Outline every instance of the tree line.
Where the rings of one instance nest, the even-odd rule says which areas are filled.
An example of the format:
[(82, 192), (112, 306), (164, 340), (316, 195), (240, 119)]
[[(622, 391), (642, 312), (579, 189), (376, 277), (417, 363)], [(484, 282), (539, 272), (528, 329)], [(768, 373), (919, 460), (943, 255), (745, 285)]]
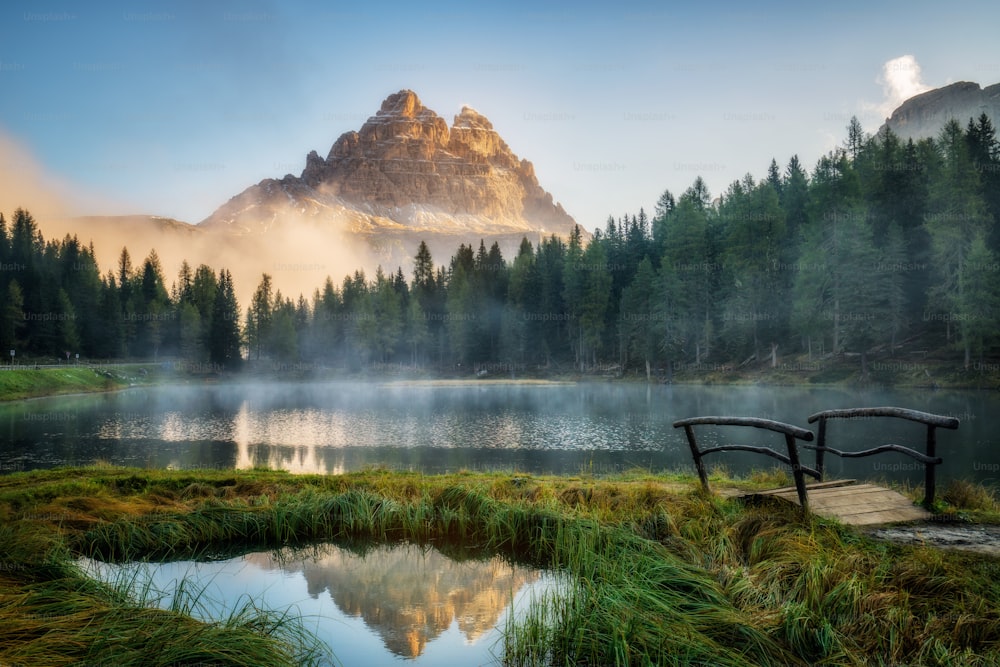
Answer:
[(240, 313), (230, 273), (223, 268), (217, 275), (205, 264), (193, 272), (185, 262), (170, 292), (166, 290), (162, 267), (154, 249), (140, 266), (134, 266), (127, 248), (121, 251), (116, 269), (100, 274), (93, 245), (83, 246), (76, 237), (67, 235), (62, 241), (45, 241), (31, 213), (17, 208), (9, 225), (0, 212), (0, 335), (0, 350), (6, 356), (11, 350), (24, 356), (95, 359), (157, 359), (165, 354), (231, 368), (241, 360)]
[(100, 276), (92, 249), (71, 238), (45, 243), (28, 212), (16, 210), (10, 229), (0, 214), (0, 350), (20, 347), (31, 353), (59, 355), (78, 350), (88, 358), (164, 357), (232, 369), (244, 359), (283, 365), (305, 363), (354, 370), (381, 363), (503, 372), (540, 367), (636, 370), (650, 375), (721, 365), (776, 363), (781, 356), (858, 355), (863, 373), (870, 359), (918, 349), (951, 350), (967, 367), (988, 358), (1000, 341), (1000, 146), (990, 119), (984, 115), (963, 125), (951, 120), (936, 139), (903, 142), (889, 130), (868, 136), (853, 118), (842, 146), (821, 157), (809, 173), (794, 155), (782, 169), (773, 159), (762, 180), (747, 174), (714, 199), (700, 177), (679, 196), (665, 190), (652, 211), (613, 217), (586, 242), (578, 227), (568, 240), (552, 236), (535, 245), (524, 239), (514, 257), (505, 259), (498, 245), (462, 245), (446, 263), (436, 264), (424, 242), (417, 248), (412, 274), (356, 271), (337, 284), (330, 278), (308, 298), (283, 295), (265, 273), (244, 312), (239, 309), (228, 272), (184, 265), (168, 291), (155, 251), (136, 268), (124, 248), (116, 270)]

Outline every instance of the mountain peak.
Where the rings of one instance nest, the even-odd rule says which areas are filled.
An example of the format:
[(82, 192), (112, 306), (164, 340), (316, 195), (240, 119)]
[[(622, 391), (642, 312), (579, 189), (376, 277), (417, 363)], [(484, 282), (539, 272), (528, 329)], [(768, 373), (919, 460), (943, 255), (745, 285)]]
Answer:
[(492, 123), (483, 115), (468, 105), (462, 107), (460, 113), (454, 117), (452, 129), (459, 128), (468, 128), (490, 130), (494, 129)]
[(247, 234), (278, 233), (294, 220), (304, 220), (368, 237), (374, 246), (383, 246), (390, 236), (409, 244), (428, 236), (453, 245), (503, 237), (513, 244), (509, 251), (514, 252), (523, 235), (533, 240), (552, 234), (568, 237), (576, 223), (539, 183), (531, 163), (516, 157), (486, 117), (468, 105), (462, 108), (450, 129), (445, 120), (423, 105), (414, 91), (403, 89), (386, 97), (379, 110), (357, 130), (344, 133), (334, 143), (325, 159), (315, 151), (309, 153), (301, 176), (265, 180), (233, 198), (202, 223), (208, 226), (225, 226)]
[(380, 116), (384, 114), (413, 118), (426, 109), (422, 104), (416, 94), (412, 90), (404, 89), (387, 97), (382, 103), (379, 113)]

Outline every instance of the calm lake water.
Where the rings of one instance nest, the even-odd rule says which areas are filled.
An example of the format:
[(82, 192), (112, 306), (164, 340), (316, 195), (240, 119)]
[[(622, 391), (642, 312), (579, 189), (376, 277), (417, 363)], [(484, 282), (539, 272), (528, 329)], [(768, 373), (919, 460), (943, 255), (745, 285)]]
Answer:
[(502, 655), (502, 632), (511, 614), (521, 613), (535, 600), (558, 586), (556, 576), (510, 563), (502, 558), (456, 560), (432, 548), (410, 544), (377, 546), (360, 553), (326, 543), (305, 549), (253, 553), (222, 561), (206, 562), (132, 563), (113, 565), (85, 559), (79, 562), (92, 577), (126, 586), (136, 597), (163, 609), (175, 604), (201, 620), (222, 620), (250, 601), (262, 608), (302, 619), (304, 627), (330, 649), (330, 665), (400, 666), (490, 665), (499, 663), (495, 656)]
[[(365, 383), (295, 383), (171, 386), (133, 389), (116, 393), (47, 398), (0, 405), (0, 472), (99, 463), (173, 469), (242, 469), (261, 466), (305, 473), (339, 473), (373, 466), (427, 472), (502, 470), (529, 473), (611, 473), (632, 469), (694, 471), (682, 429), (672, 428), (674, 419), (712, 414), (763, 417), (808, 427), (807, 416), (822, 409), (890, 405), (954, 416), (961, 420), (959, 431), (938, 430), (939, 480), (960, 476), (988, 483), (1000, 479), (1000, 392), (905, 390), (854, 390), (789, 387), (729, 387), (595, 383), (568, 385), (501, 385), (470, 382), (461, 386), (442, 386)], [(923, 450), (925, 434), (922, 425), (891, 419), (841, 421), (830, 425), (831, 445), (843, 449), (861, 449), (891, 442)], [(828, 475), (922, 481), (924, 466), (902, 455), (890, 453), (864, 459), (828, 458)], [(700, 427), (701, 446), (727, 442), (785, 447), (779, 435), (754, 429)], [(750, 453), (721, 453), (707, 459), (710, 465), (724, 464), (735, 474), (779, 464), (774, 460)], [(803, 459), (811, 464), (814, 454), (805, 450)]]

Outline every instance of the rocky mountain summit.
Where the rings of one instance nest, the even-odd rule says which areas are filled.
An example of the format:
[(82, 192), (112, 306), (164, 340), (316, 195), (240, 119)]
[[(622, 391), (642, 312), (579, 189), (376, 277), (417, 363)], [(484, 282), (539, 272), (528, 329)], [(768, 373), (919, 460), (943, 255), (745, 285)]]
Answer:
[(148, 215), (45, 219), (42, 229), (49, 238), (78, 233), (84, 243), (95, 242), (102, 271), (116, 267), (121, 249), (126, 246), (136, 262), (155, 248), (167, 275), (174, 275), (183, 261), (231, 270), (244, 304), (265, 272), (273, 276), (274, 284), (287, 294), (309, 294), (330, 277), (336, 282), (359, 268), (371, 273), (379, 265), (389, 272), (401, 267), (408, 274), (420, 242), (427, 242), (436, 265), (446, 265), (460, 244), (498, 243), (506, 259), (513, 259), (523, 237), (535, 244), (552, 234), (567, 238), (576, 223), (539, 184), (531, 163), (516, 156), (485, 117), (469, 107), (463, 108), (451, 125), (425, 106), (412, 91), (404, 90), (389, 96), (359, 130), (342, 134), (324, 158), (311, 151), (301, 175), (260, 181), (226, 202), (198, 225)]
[(977, 119), (984, 113), (989, 116), (995, 127), (1000, 123), (1000, 84), (996, 84), (983, 89), (979, 84), (970, 82), (958, 82), (943, 87), (931, 90), (908, 99), (892, 113), (883, 126), (888, 127), (904, 141), (911, 138), (915, 141), (926, 138), (936, 138), (948, 120), (955, 118), (964, 129), (970, 118)]
[(307, 156), (304, 172), (279, 179), (266, 179), (235, 196), (200, 224), (205, 229), (225, 228), (236, 234), (265, 234), (283, 229), (297, 221), (353, 235), (367, 236), (381, 248), (398, 244), (406, 245), (405, 252), (412, 257), (419, 239), (450, 243), (449, 256), (460, 242), (470, 243), (485, 239), (528, 237), (532, 241), (550, 234), (566, 237), (576, 223), (539, 184), (531, 163), (516, 157), (485, 116), (465, 106), (449, 128), (445, 120), (424, 106), (413, 91), (404, 90), (389, 96), (359, 130), (345, 133), (336, 140), (325, 159), (314, 151)]

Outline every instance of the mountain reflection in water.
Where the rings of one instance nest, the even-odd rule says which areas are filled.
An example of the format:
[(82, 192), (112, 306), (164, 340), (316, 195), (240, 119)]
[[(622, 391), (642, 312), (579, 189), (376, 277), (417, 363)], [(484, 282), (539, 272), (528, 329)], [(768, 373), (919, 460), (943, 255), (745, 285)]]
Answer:
[(118, 566), (82, 559), (84, 569), (101, 580), (127, 582), (134, 592), (147, 594), (159, 606), (168, 609), (181, 581), (187, 594), (194, 592), (198, 599), (191, 614), (204, 620), (223, 619), (249, 599), (262, 608), (281, 612), (287, 609), (304, 620), (306, 627), (328, 645), (338, 665), (398, 665), (400, 658), (413, 665), (492, 664), (507, 614), (524, 612), (531, 598), (557, 584), (552, 575), (511, 563), (502, 557), (458, 560), (430, 547), (412, 544), (380, 545), (356, 551), (329, 543), (302, 548), (249, 554), (226, 560), (207, 562), (129, 563)]
[(391, 653), (408, 658), (418, 657), (428, 644), (447, 630), (454, 620), (469, 643), (474, 642), (494, 628), (516, 592), (539, 578), (539, 572), (515, 566), (500, 557), (485, 560), (456, 561), (431, 548), (409, 544), (400, 546), (379, 546), (361, 557), (344, 549), (328, 545), (319, 546), (305, 554), (299, 552), (290, 559), (284, 554), (249, 554), (246, 560), (265, 570), (281, 569), (287, 572), (301, 572), (305, 579), (309, 595), (315, 598), (327, 592), (343, 614), (362, 618), (367, 626), (377, 633)]

